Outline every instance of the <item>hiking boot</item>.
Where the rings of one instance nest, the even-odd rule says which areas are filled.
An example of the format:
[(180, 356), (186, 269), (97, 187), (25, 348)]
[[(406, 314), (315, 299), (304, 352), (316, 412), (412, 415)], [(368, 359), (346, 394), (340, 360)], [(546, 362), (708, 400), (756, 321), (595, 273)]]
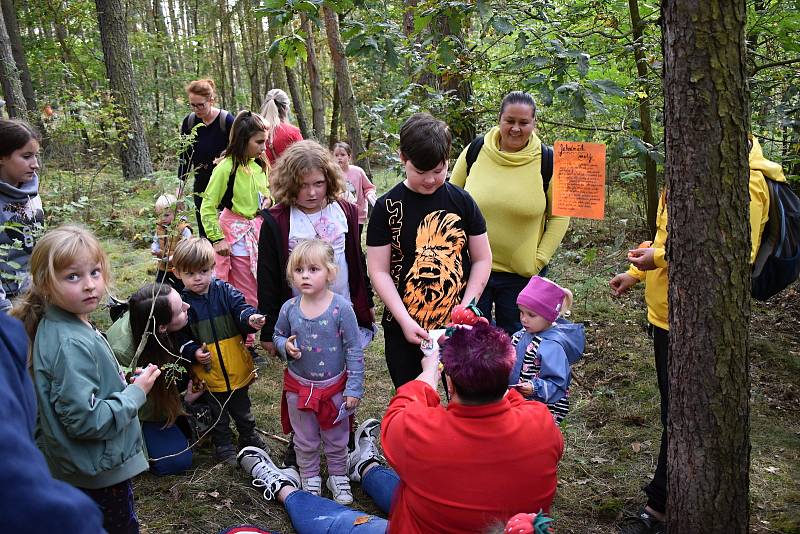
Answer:
[(326, 485), (328, 489), (332, 492), (333, 498), (337, 503), (344, 505), (352, 504), (353, 498), (348, 477), (343, 475), (330, 475), (327, 480)]
[(375, 440), (380, 428), (380, 422), (375, 419), (367, 419), (356, 428), (355, 437), (355, 447), (353, 451), (348, 454), (348, 475), (351, 481), (356, 482), (360, 482), (365, 468), (372, 463), (384, 463), (384, 459), (379, 453)]
[(625, 518), (620, 525), (619, 534), (662, 534), (666, 532), (665, 524), (643, 508), (636, 513), (636, 515)]
[(225, 463), (229, 465), (235, 465), (237, 452), (236, 448), (231, 444), (215, 446), (215, 451), (214, 455), (217, 460)]
[(319, 475), (311, 477), (303, 478), (301, 476), (301, 489), (307, 492), (317, 496), (321, 496), (321, 477)]
[(240, 449), (248, 447), (253, 447), (267, 451), (268, 447), (265, 443), (255, 431), (251, 435), (245, 436), (240, 435), (238, 441)]
[(276, 498), (280, 490), (284, 487), (300, 488), (299, 474), (293, 469), (279, 469), (264, 450), (254, 447), (245, 447), (238, 454), (238, 465), (249, 475), (253, 477), (252, 485), (257, 488), (264, 488), (263, 494), (265, 499), (272, 500)]

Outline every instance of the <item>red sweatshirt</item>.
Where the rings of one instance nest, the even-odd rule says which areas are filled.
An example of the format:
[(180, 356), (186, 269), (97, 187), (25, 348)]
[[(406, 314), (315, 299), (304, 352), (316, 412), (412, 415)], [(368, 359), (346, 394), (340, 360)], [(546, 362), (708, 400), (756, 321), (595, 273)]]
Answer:
[(438, 394), (425, 382), (414, 380), (400, 387), (390, 403), (382, 422), (381, 441), (387, 461), (397, 472), (401, 481), (389, 516), (389, 533), (411, 534), (482, 532), (495, 519), (504, 523), (513, 515), (523, 512), (549, 511), (557, 486), (557, 466), (563, 452), (563, 438), (545, 404), (527, 402), (514, 389), (499, 401), (486, 405), (468, 406), (453, 402), (447, 408), (441, 407)]

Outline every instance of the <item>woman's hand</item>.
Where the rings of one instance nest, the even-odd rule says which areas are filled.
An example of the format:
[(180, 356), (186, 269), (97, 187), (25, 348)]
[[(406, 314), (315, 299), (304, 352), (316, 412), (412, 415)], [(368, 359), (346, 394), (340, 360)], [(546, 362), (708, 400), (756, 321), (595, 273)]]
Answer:
[(344, 397), (345, 409), (348, 410), (353, 410), (357, 408), (360, 402), (360, 398), (346, 396)]
[(627, 291), (627, 290), (638, 282), (636, 278), (627, 273), (620, 273), (613, 277), (609, 282), (612, 291), (615, 296), (620, 296)]
[(644, 271), (656, 269), (656, 267), (654, 259), (655, 249), (651, 247), (647, 248), (629, 249), (627, 257), (630, 262), (640, 270)]
[(223, 239), (213, 244), (214, 251), (221, 256), (229, 256), (231, 252), (231, 248), (229, 243), (224, 239)]

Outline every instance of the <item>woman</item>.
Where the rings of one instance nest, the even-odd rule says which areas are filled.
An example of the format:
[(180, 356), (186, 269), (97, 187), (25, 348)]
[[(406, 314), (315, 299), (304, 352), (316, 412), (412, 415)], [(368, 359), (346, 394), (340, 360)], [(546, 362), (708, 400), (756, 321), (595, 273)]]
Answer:
[(469, 147), (465, 148), (453, 168), (451, 183), (462, 187), (473, 196), (485, 218), (492, 254), (492, 271), (478, 306), (486, 317), (492, 317), (493, 306), (495, 323), (511, 335), (521, 328), (516, 301), (517, 296), (533, 275), (545, 273), (549, 261), (565, 235), (569, 222), (569, 217), (552, 216), (551, 211), (552, 185), (544, 193), (541, 169), (542, 143), (534, 132), (536, 107), (533, 97), (526, 92), (514, 91), (505, 96), (501, 104), (498, 126), (493, 127), (484, 137), (484, 144), (469, 170), (466, 159)]
[(181, 135), (189, 135), (196, 126), (200, 124), (193, 142), (180, 157), (179, 178), (184, 182), (188, 177), (190, 170), (194, 169), (194, 179), (193, 194), (199, 235), (206, 238), (206, 232), (200, 217), (201, 195), (208, 185), (214, 165), (214, 161), (227, 146), (229, 134), (234, 118), (232, 114), (215, 106), (215, 82), (210, 79), (194, 80), (185, 87), (192, 112), (184, 118), (181, 127)]
[(259, 114), (264, 117), (269, 125), (277, 125), (270, 133), (267, 140), (266, 153), (271, 166), (278, 158), (289, 146), (295, 142), (303, 140), (302, 134), (298, 128), (288, 122), (288, 115), (290, 102), (287, 94), (282, 89), (272, 89), (266, 95)]

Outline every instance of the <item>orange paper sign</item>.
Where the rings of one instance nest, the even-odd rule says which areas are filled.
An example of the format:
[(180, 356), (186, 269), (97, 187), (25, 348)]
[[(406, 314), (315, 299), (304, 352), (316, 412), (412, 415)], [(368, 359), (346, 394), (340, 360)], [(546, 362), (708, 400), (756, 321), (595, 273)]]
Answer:
[(594, 219), (604, 219), (605, 179), (605, 145), (592, 143), (557, 141), (554, 146), (553, 195), (552, 213), (556, 215)]

